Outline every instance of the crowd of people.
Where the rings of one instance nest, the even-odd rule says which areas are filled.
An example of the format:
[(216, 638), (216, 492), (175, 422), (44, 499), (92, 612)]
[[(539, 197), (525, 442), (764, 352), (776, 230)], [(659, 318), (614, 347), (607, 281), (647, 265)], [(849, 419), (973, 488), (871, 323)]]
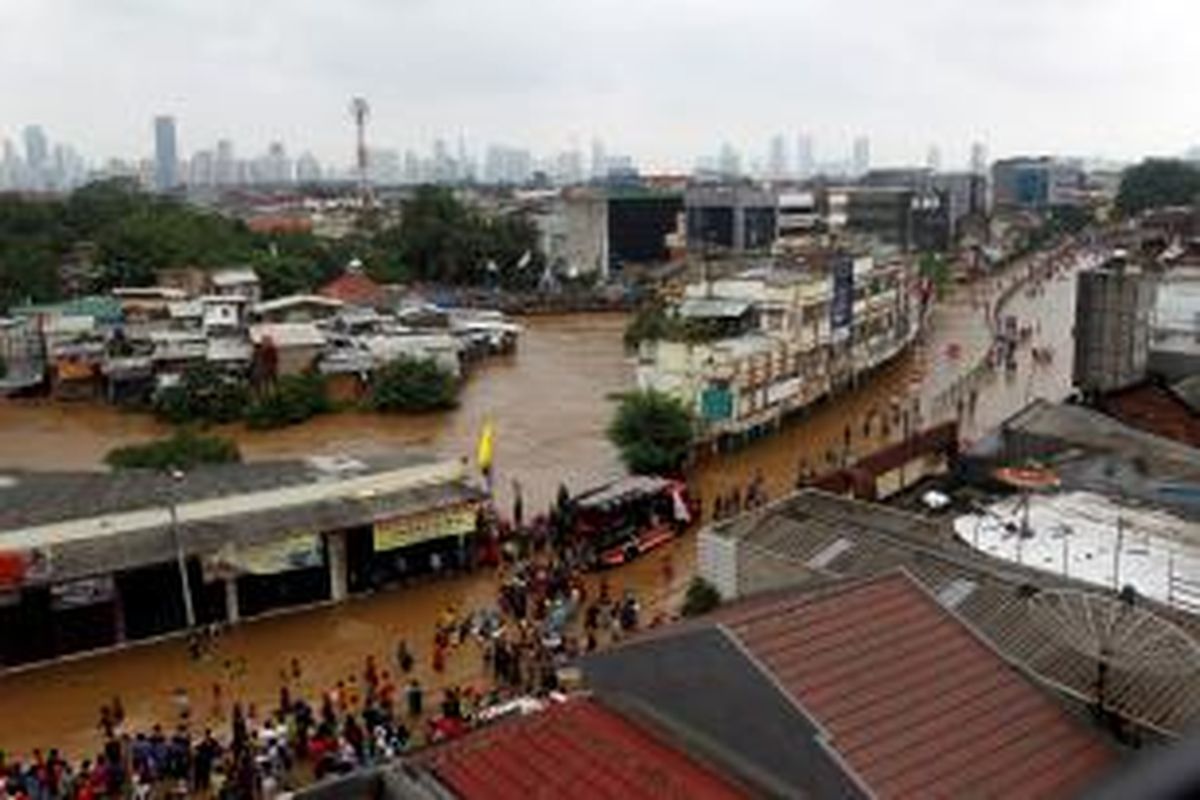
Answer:
[[(113, 797), (163, 797), (272, 798), (317, 779), (385, 761), (418, 746), (457, 736), (490, 717), (510, 699), (560, 691), (560, 668), (581, 653), (591, 651), (640, 627), (641, 604), (631, 592), (614, 591), (607, 580), (584, 580), (585, 557), (572, 541), (557, 535), (554, 521), (540, 517), (518, 527), (510, 524), (500, 556), (495, 606), (475, 609), (445, 608), (433, 622), (426, 644), (415, 647), (402, 638), (384, 658), (365, 654), (361, 666), (318, 691), (300, 658), (293, 658), (279, 670), (278, 698), (268, 708), (233, 696), (233, 680), (212, 682), (207, 704), (178, 689), (174, 701), (176, 718), (169, 724), (135, 731), (119, 698), (114, 698), (98, 711), (99, 749), (92, 758), (72, 761), (56, 750), (34, 751), (25, 759), (0, 757), (0, 800), (88, 800)], [(202, 639), (187, 643), (193, 659), (223, 659), (219, 632), (205, 631)], [(448, 675), (462, 675), (462, 659), (479, 659), (469, 682), (453, 683)], [(249, 669), (245, 663), (228, 655), (224, 660), (232, 675)]]

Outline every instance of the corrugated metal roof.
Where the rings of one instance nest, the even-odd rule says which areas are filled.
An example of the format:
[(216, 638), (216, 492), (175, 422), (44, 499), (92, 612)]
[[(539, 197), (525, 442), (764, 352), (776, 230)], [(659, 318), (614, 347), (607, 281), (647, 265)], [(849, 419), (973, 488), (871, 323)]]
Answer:
[(686, 318), (703, 319), (736, 318), (740, 317), (748, 311), (752, 305), (749, 301), (743, 300), (719, 298), (687, 298), (679, 305), (678, 310), (679, 315)]
[(576, 698), (530, 715), (507, 720), (415, 755), (412, 761), (431, 770), (453, 793), (466, 800), (528, 800), (535, 797), (585, 799), (660, 800), (667, 798), (698, 800), (746, 797), (745, 793), (716, 773), (632, 722), (592, 699)]
[(255, 284), (259, 282), (259, 278), (253, 269), (245, 268), (232, 268), (217, 270), (211, 273), (210, 280), (214, 286), (230, 286), (242, 284)]
[[(807, 489), (754, 514), (701, 532), (736, 538), (738, 594), (745, 596), (771, 589), (823, 582), (841, 577), (870, 576), (903, 566), (934, 595), (948, 590), (955, 581), (969, 580), (975, 588), (954, 607), (955, 613), (988, 640), (1007, 659), (1059, 691), (1088, 702), (1095, 698), (1096, 663), (1041, 627), (1031, 615), (1029, 597), (1043, 589), (1074, 588), (1114, 596), (1113, 592), (1042, 571), (991, 558), (955, 541), (948, 526), (909, 513)], [(1109, 668), (1106, 679), (1106, 708), (1136, 722), (1168, 734), (1179, 734), (1200, 720), (1200, 682), (1192, 676), (1146, 668)], [(1200, 619), (1139, 597), (1138, 603), (1170, 620), (1200, 641)], [(840, 538), (855, 543), (823, 568), (813, 568), (808, 562)]]
[(816, 719), (850, 770), (878, 797), (1062, 797), (1077, 791), (1116, 762), (1107, 744), (1025, 680), (904, 573), (892, 573), (862, 582), (840, 585), (821, 591), (794, 592), (745, 611), (736, 608), (718, 616), (752, 656), (807, 713)]
[(257, 345), (261, 345), (269, 338), (276, 347), (322, 347), (326, 341), (326, 335), (313, 323), (261, 323), (251, 326), (250, 333), (251, 340)]

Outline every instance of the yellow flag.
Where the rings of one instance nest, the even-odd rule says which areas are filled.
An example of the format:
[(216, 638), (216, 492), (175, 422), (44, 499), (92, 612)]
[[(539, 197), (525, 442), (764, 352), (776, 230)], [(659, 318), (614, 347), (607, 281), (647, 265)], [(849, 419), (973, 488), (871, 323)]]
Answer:
[(493, 459), (494, 437), (494, 426), (490, 416), (485, 419), (479, 438), (477, 450), (477, 460), (480, 469), (484, 471), (490, 469)]

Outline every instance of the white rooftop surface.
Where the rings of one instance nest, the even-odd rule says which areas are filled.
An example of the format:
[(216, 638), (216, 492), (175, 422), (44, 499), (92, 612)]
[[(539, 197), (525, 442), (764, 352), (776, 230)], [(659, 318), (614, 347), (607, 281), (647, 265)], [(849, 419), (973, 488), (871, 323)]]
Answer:
[(257, 345), (261, 344), (269, 337), (277, 347), (320, 347), (326, 343), (326, 335), (313, 323), (261, 323), (254, 325), (250, 328), (250, 338)]
[(319, 295), (303, 294), (299, 295), (290, 295), (259, 303), (254, 308), (255, 313), (260, 314), (298, 307), (309, 306), (318, 306), (333, 309), (340, 309), (345, 305), (343, 301)]
[(259, 279), (255, 271), (251, 269), (237, 268), (214, 271), (211, 275), (210, 279), (213, 284), (219, 286), (226, 286), (243, 284), (258, 283)]
[[(212, 521), (234, 516), (342, 499), (368, 499), (376, 495), (459, 478), (462, 474), (462, 464), (452, 461), (402, 468), (368, 475), (312, 482), (307, 484), (181, 503), (176, 507), (178, 523), (182, 524)], [(69, 542), (113, 536), (170, 525), (170, 509), (165, 506), (52, 523), (4, 532), (3, 541), (6, 550), (28, 550), (51, 547)]]
[[(1179, 581), (1194, 584), (1200, 580), (1200, 524), (1161, 511), (1120, 505), (1103, 496), (1087, 492), (1071, 492), (1031, 496), (1027, 524), (1032, 535), (1026, 539), (1016, 535), (1022, 525), (1021, 497), (1014, 496), (988, 506), (989, 514), (972, 513), (955, 518), (954, 531), (961, 541), (989, 555), (1108, 588), (1134, 587), (1140, 595), (1183, 608)], [(1118, 520), (1120, 520), (1120, 554), (1117, 558)]]

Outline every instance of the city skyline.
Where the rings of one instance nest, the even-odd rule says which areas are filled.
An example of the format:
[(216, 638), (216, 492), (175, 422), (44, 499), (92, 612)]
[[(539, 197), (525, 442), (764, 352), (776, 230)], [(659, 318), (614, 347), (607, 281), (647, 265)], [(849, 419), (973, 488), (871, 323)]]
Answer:
[[(967, 163), (971, 142), (986, 141), (992, 153), (1043, 152), (1128, 159), (1183, 151), (1200, 130), (1200, 115), (1177, 101), (1197, 60), (1182, 38), (1195, 11), (1181, 3), (1161, 3), (1164, 13), (1149, 14), (1128, 2), (1007, 3), (968, 9), (928, 2), (896, 12), (883, 2), (756, 2), (734, 8), (701, 3), (638, 4), (611, 2), (581, 10), (519, 1), (499, 7), (470, 0), (445, 5), (360, 2), (346, 9), (305, 2), (191, 8), (178, 4), (104, 6), (61, 1), (15, 4), (0, 27), (0, 89), (7, 103), (2, 135), (13, 137), (21, 120), (36, 121), (95, 160), (147, 157), (145, 121), (161, 113), (180, 120), (179, 151), (187, 154), (230, 138), (250, 152), (284, 140), (297, 152), (309, 150), (324, 163), (349, 164), (354, 150), (346, 100), (361, 93), (373, 103), (370, 137), (378, 148), (426, 150), (436, 140), (510, 144), (545, 154), (585, 149), (594, 136), (651, 171), (689, 171), (696, 157), (730, 141), (744, 152), (773, 135), (812, 135), (820, 153), (849, 151), (856, 135), (870, 135), (873, 164), (922, 164), (932, 141), (946, 165)], [(1120, 52), (1120, 59), (1092, 56)]]

